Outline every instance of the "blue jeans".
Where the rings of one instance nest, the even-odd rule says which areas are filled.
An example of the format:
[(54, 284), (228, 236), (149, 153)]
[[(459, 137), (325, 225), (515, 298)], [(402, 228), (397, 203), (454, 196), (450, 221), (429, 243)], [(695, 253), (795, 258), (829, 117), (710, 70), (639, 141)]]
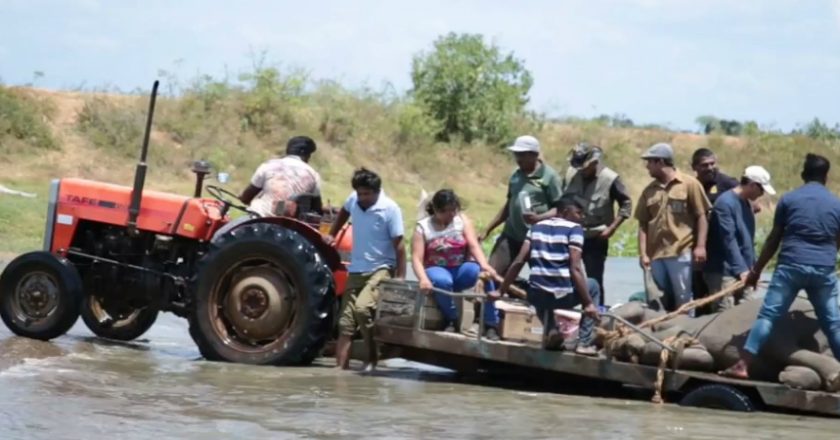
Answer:
[(692, 300), (692, 256), (691, 252), (684, 252), (681, 256), (675, 257), (656, 259), (651, 262), (651, 274), (655, 283), (664, 293), (662, 300), (663, 305), (667, 311), (671, 311), (675, 310), (684, 304)]
[[(433, 286), (439, 289), (451, 292), (459, 292), (472, 287), (477, 283), (480, 270), (479, 264), (470, 261), (464, 263), (459, 266), (450, 268), (438, 266), (427, 267), (425, 271)], [(457, 308), (451, 296), (435, 292), (434, 296), (438, 307), (448, 322), (454, 324), (458, 322)], [(484, 321), (486, 326), (498, 328), (499, 320), (498, 312), (493, 301), (487, 301), (484, 308)], [(491, 292), (495, 290), (495, 286), (492, 280), (487, 280), (484, 287), (485, 292)]]
[[(555, 309), (571, 309), (581, 304), (580, 299), (577, 293), (573, 292), (559, 298), (557, 298), (551, 293), (532, 287), (528, 291), (527, 298), (528, 302), (536, 309), (537, 315), (543, 325), (546, 335), (551, 329), (556, 328), (556, 324), (553, 311)], [(579, 344), (584, 346), (589, 345), (593, 342), (595, 321), (591, 318), (584, 316), (581, 319), (579, 329)], [(601, 295), (599, 285), (595, 279), (587, 278), (587, 285), (588, 292), (593, 304), (598, 305)]]
[(788, 311), (798, 292), (804, 288), (813, 306), (822, 330), (826, 335), (835, 358), (840, 359), (840, 310), (838, 306), (837, 278), (833, 266), (815, 266), (792, 264), (780, 264), (775, 270), (757, 319), (748, 336), (744, 349), (753, 355), (757, 355), (771, 333), (775, 322)]

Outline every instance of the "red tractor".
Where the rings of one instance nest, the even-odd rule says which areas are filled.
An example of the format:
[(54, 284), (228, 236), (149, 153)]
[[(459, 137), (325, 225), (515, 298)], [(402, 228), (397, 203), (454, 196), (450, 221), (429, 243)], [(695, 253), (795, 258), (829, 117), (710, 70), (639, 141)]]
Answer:
[(349, 253), (350, 231), (346, 228), (338, 238), (336, 248), (326, 245), (319, 231), (321, 220), (301, 211), (298, 216), (258, 218), (251, 213), (231, 222), (228, 213), (231, 208), (247, 211), (232, 193), (214, 185), (205, 189), (213, 198), (201, 198), (203, 182), (210, 170), (205, 162), (195, 162), (196, 190), (192, 197), (144, 190), (148, 145), (158, 84), (154, 82), (143, 143), (133, 187), (76, 179), (57, 179), (51, 183), (43, 250), (24, 254), (11, 261), (0, 277), (0, 317), (15, 334), (45, 341), (67, 333), (80, 315), (90, 331), (101, 337), (128, 341), (139, 337), (151, 327), (160, 311), (167, 311), (189, 320), (189, 332), (205, 359), (256, 364), (300, 365), (316, 358), (333, 332), (336, 298), (342, 292), (347, 274), (340, 254)]

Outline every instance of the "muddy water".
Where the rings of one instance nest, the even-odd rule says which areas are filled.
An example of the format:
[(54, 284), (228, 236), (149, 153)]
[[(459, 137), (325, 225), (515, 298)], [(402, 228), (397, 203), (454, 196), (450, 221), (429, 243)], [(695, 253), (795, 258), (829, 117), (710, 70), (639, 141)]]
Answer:
[[(484, 377), (461, 378), (445, 370), (391, 359), (376, 376), (334, 371), (326, 359), (309, 368), (254, 367), (202, 361), (187, 334), (185, 322), (165, 314), (140, 343), (116, 344), (94, 339), (80, 322), (65, 336), (48, 343), (13, 337), (4, 326), (0, 330), (0, 439), (30, 439), (269, 438), (581, 438), (614, 439), (639, 438), (837, 438), (838, 420), (770, 414), (740, 414), (684, 408), (673, 405), (655, 406), (643, 400), (593, 398), (563, 394), (561, 390), (544, 391), (536, 384), (507, 379), (504, 387), (494, 386)], [(639, 289), (630, 263), (611, 262), (613, 277), (606, 289)]]

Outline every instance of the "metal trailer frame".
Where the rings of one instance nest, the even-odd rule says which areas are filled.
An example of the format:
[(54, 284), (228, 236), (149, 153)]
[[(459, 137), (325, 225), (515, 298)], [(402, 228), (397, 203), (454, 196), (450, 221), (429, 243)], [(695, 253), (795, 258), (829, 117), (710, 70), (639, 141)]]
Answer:
[[(397, 350), (399, 356), (406, 359), (447, 368), (469, 370), (485, 363), (537, 371), (575, 380), (587, 379), (596, 382), (607, 382), (654, 391), (658, 371), (656, 367), (619, 361), (609, 357), (589, 357), (566, 351), (547, 351), (536, 345), (509, 341), (490, 341), (483, 337), (483, 319), (479, 319), (480, 331), (474, 336), (423, 329), (425, 318), (424, 310), (428, 295), (421, 293), (416, 282), (389, 280), (381, 283), (374, 329), (375, 341)], [(665, 368), (662, 392), (666, 395), (683, 395), (704, 384), (718, 384), (736, 388), (755, 398), (759, 398), (766, 408), (786, 411), (840, 417), (840, 393), (792, 389), (780, 383), (733, 379), (710, 373), (669, 368)], [(381, 319), (383, 295), (382, 287), (414, 295), (411, 326), (395, 325)], [(648, 340), (673, 351), (655, 337), (619, 317), (606, 313), (601, 315), (611, 320), (611, 326), (618, 321), (634, 330)], [(455, 297), (478, 299), (481, 304), (481, 317), (484, 311), (486, 296), (482, 294), (449, 292), (434, 288), (435, 292)]]

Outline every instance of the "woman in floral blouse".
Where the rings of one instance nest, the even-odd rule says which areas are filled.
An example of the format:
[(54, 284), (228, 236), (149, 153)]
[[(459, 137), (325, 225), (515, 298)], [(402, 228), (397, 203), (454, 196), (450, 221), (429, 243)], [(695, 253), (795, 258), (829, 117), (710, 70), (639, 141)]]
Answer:
[[(460, 201), (451, 189), (442, 189), (435, 193), (426, 210), (429, 215), (418, 221), (413, 237), (412, 246), (412, 266), (419, 281), (421, 290), (429, 292), (432, 287), (451, 292), (459, 292), (475, 286), (482, 270), (495, 277), (496, 273), (488, 263), (478, 242), (475, 230), (470, 220), (461, 211)], [(434, 292), (435, 300), (446, 321), (446, 332), (457, 332), (457, 311), (452, 297), (445, 294)], [(485, 324), (485, 337), (498, 341), (498, 313), (491, 300), (485, 306), (484, 320)], [(496, 289), (492, 279), (485, 282), (485, 292), (491, 292)]]

